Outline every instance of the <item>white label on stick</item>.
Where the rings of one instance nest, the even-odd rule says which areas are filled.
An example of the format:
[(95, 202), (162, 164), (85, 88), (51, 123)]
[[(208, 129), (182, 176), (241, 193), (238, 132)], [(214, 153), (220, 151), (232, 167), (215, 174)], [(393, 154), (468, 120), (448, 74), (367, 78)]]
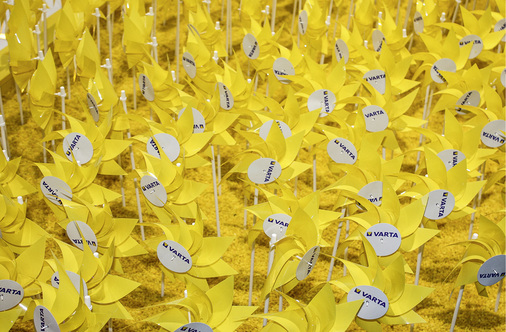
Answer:
[(184, 273), (190, 270), (192, 266), (192, 259), (190, 255), (186, 249), (180, 244), (174, 241), (169, 240), (165, 240), (160, 242), (157, 248), (157, 255), (162, 265), (173, 272), (178, 273)]
[[(496, 23), (494, 27), (494, 32), (500, 31), (504, 31), (506, 28), (506, 18), (503, 18)], [(506, 33), (501, 40), (502, 42), (506, 42)]]
[(320, 109), (320, 117), (324, 117), (331, 113), (334, 109), (336, 104), (336, 98), (335, 94), (331, 91), (326, 89), (320, 89), (313, 92), (309, 97), (307, 102), (307, 106), (309, 111), (313, 111), (319, 109)]
[(505, 141), (505, 136), (504, 132), (506, 132), (506, 121), (502, 120), (495, 120), (485, 125), (481, 133), (481, 141), (487, 146), (492, 148), (496, 148), (504, 145)]
[(263, 225), (263, 229), (266, 235), (271, 239), (273, 234), (276, 234), (276, 240), (278, 241), (285, 236), (286, 230), (292, 218), (292, 217), (286, 214), (282, 213), (277, 213), (271, 215), (264, 220)]
[(342, 39), (338, 39), (335, 44), (335, 49), (334, 47), (335, 55), (335, 56), (338, 62), (342, 59), (344, 59), (344, 61), (345, 65), (348, 61), (349, 57), (349, 50), (347, 45)]
[(247, 57), (252, 60), (257, 59), (259, 55), (260, 51), (259, 45), (255, 37), (250, 33), (249, 33), (244, 36), (242, 46), (243, 44), (243, 50)]
[(482, 264), (478, 271), (477, 278), (479, 283), (484, 286), (490, 286), (495, 284), (501, 280), (505, 278), (506, 272), (506, 255), (497, 255), (490, 258)]
[(373, 226), (366, 230), (365, 235), (366, 238), (374, 248), (376, 255), (381, 257), (388, 256), (394, 253), (399, 249), (401, 242), (402, 238), (400, 233), (396, 227), (390, 224), (384, 223), (380, 223)]
[(91, 93), (87, 93), (87, 102), (89, 111), (92, 117), (95, 122), (98, 122), (100, 117), (99, 115), (99, 111), (97, 103), (95, 99)]
[(414, 17), (413, 24), (415, 33), (418, 34), (419, 34), (423, 33), (424, 27), (424, 23), (422, 15), (418, 12), (415, 12)]
[(75, 221), (71, 221), (67, 224), (66, 231), (67, 235), (73, 244), (78, 248), (82, 250), (84, 249), (83, 242), (83, 237), (93, 253), (97, 252), (98, 244), (97, 239), (95, 234), (91, 227), (85, 223), (76, 219)]
[(261, 158), (252, 162), (248, 168), (247, 174), (249, 179), (254, 183), (259, 184), (266, 184), (274, 182), (281, 174), (282, 170), (280, 164), (276, 160), (269, 158)]
[(139, 77), (139, 85), (141, 92), (142, 95), (149, 101), (153, 101), (155, 98), (154, 88), (153, 88), (152, 84), (149, 79), (145, 74), (140, 74)]
[(93, 156), (94, 151), (93, 146), (89, 139), (85, 135), (75, 132), (74, 132), (67, 135), (63, 140), (63, 150), (67, 158), (71, 161), (75, 160), (81, 165), (82, 165), (90, 161)]
[(4, 280), (0, 280), (0, 312), (8, 310), (14, 307), (19, 304), (22, 300), (24, 296), (24, 289), (20, 284), (15, 281), (7, 279), (2, 279)]
[(470, 90), (461, 96), (456, 103), (456, 110), (458, 114), (465, 115), (469, 113), (465, 110), (466, 105), (467, 106), (472, 106), (476, 107), (479, 106), (481, 99), (480, 94), (478, 91), (474, 90)]
[(368, 320), (372, 320), (380, 318), (384, 316), (388, 310), (389, 306), (389, 302), (387, 296), (379, 289), (375, 287), (366, 285), (363, 285), (352, 288), (347, 295), (347, 302), (357, 301), (363, 299), (364, 301), (357, 315), (360, 318)]
[(34, 325), (37, 332), (60, 332), (59, 326), (56, 320), (50, 311), (45, 307), (41, 305), (36, 306), (33, 313)]
[(483, 48), (483, 42), (481, 38), (479, 36), (471, 34), (464, 37), (459, 41), (459, 46), (462, 47), (468, 44), (473, 43), (469, 56), (469, 59), (473, 59), (477, 57), (481, 52)]
[(443, 162), (445, 166), (447, 171), (454, 167), (460, 162), (465, 159), (465, 156), (461, 151), (453, 149), (448, 149), (440, 152), (437, 155)]
[(338, 138), (331, 140), (327, 145), (327, 152), (331, 159), (336, 163), (353, 164), (357, 161), (357, 151), (355, 147), (351, 142), (346, 139), (338, 137)]
[(386, 75), (384, 71), (382, 70), (374, 69), (366, 73), (363, 77), (369, 84), (381, 94), (384, 94), (386, 90)]
[(288, 75), (295, 75), (295, 70), (291, 62), (287, 59), (283, 57), (279, 57), (274, 61), (273, 66), (273, 72), (275, 76), (281, 83), (286, 84), (288, 84), (292, 81), (288, 79), (283, 77), (283, 76)]
[[(262, 125), (259, 130), (259, 135), (262, 139), (266, 140), (274, 122), (274, 120), (269, 120)], [(276, 123), (278, 127), (281, 131), (285, 139), (288, 137), (292, 136), (292, 134), (289, 126), (284, 122), (279, 120), (275, 120)]]
[(386, 40), (384, 35), (381, 31), (376, 29), (372, 33), (372, 41), (373, 47), (376, 52), (380, 53), (384, 42), (386, 45)]
[(154, 138), (150, 136), (146, 145), (147, 152), (151, 155), (155, 157), (160, 158), (160, 154), (159, 145), (163, 151), (167, 156), (171, 162), (175, 161), (179, 157), (180, 151), (180, 147), (179, 143), (175, 137), (169, 134), (163, 133), (154, 134)]
[(301, 281), (305, 279), (309, 275), (313, 269), (318, 259), (320, 251), (320, 246), (317, 245), (308, 250), (304, 255), (301, 260), (297, 267), (296, 272), (296, 276), (297, 280)]
[(158, 207), (163, 207), (167, 201), (167, 193), (163, 185), (159, 181), (155, 176), (146, 175), (142, 177), (140, 182), (142, 191), (147, 200), (154, 205)]
[(302, 10), (299, 15), (298, 19), (299, 25), (299, 30), (301, 34), (301, 35), (305, 35), (306, 31), (307, 31), (308, 21), (308, 15), (307, 11), (303, 10)]
[(46, 176), (41, 180), (40, 185), (41, 190), (44, 196), (51, 202), (56, 205), (62, 206), (63, 204), (60, 198), (66, 199), (68, 200), (72, 200), (72, 191), (69, 185), (60, 179), (53, 176)]
[(213, 329), (206, 324), (198, 322), (193, 322), (184, 325), (178, 328), (175, 332), (213, 332)]
[(389, 118), (385, 110), (380, 107), (376, 105), (371, 105), (362, 109), (363, 114), (367, 131), (372, 132), (378, 132), (384, 130), (388, 127)]
[(427, 219), (438, 220), (444, 218), (449, 215), (452, 211), (455, 205), (455, 199), (452, 193), (446, 190), (442, 189), (437, 189), (439, 190), (434, 190), (429, 193), (425, 210), (424, 215)]
[(446, 81), (441, 71), (456, 72), (456, 65), (454, 61), (448, 58), (443, 58), (435, 62), (430, 71), (431, 77), (435, 83), (445, 83)]
[(230, 110), (232, 108), (234, 104), (234, 100), (233, 96), (231, 92), (226, 85), (221, 82), (218, 82), (218, 88), (220, 100), (220, 107), (226, 110)]
[(185, 52), (183, 55), (182, 59), (183, 67), (185, 71), (189, 76), (192, 79), (196, 77), (197, 69), (195, 61), (193, 57), (189, 52)]

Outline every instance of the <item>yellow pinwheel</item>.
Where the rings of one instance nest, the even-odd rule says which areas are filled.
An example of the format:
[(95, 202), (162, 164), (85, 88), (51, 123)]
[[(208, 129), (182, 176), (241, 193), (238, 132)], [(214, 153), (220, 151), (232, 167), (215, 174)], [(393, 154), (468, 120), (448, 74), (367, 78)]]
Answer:
[(56, 33), (54, 45), (54, 51), (58, 54), (63, 67), (67, 68), (71, 63), (76, 52), (79, 42), (79, 36), (81, 36), (84, 28), (84, 23), (83, 16), (75, 12), (74, 11), (71, 2), (66, 2), (61, 10), (59, 20), (55, 29)]
[(93, 78), (101, 65), (100, 57), (97, 46), (87, 27), (82, 34), (81, 39), (77, 48), (76, 52), (76, 56), (77, 74), (81, 80), (84, 87), (87, 87), (90, 78)]
[(127, 59), (128, 64), (128, 68), (132, 68), (141, 62), (147, 60), (150, 53), (151, 47), (148, 43), (152, 42), (151, 37), (151, 33), (153, 26), (153, 16), (146, 15), (144, 11), (144, 6), (141, 1), (129, 1), (129, 7), (132, 6), (124, 17), (124, 23), (123, 38), (122, 42)]

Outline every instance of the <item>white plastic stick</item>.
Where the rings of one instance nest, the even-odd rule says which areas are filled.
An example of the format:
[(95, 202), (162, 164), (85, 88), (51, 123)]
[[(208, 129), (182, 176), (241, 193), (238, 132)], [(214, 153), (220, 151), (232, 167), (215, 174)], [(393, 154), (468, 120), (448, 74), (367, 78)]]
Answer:
[(317, 190), (317, 165), (316, 158), (316, 154), (317, 153), (313, 154), (313, 192), (316, 192)]
[(34, 27), (34, 31), (32, 32), (36, 35), (37, 45), (37, 54), (40, 50), (40, 36), (41, 32), (38, 24), (37, 23)]
[(134, 65), (132, 68), (133, 86), (133, 106), (134, 110), (137, 110), (137, 98), (136, 87), (137, 83), (136, 72), (136, 68)]
[(275, 30), (275, 26), (276, 14), (277, 0), (272, 0), (272, 6), (271, 23), (271, 31), (274, 36)]
[[(268, 264), (267, 275), (269, 274), (273, 263), (275, 251), (275, 245), (277, 238), (277, 236), (274, 232), (271, 236), (271, 239), (269, 245), (270, 252), (269, 250)], [(264, 314), (268, 313), (269, 308), (270, 296), (271, 295), (267, 295), (267, 296), (264, 303)], [(265, 317), (263, 321), (263, 325), (264, 327), (267, 323), (267, 319)]]
[[(192, 321), (191, 316), (191, 312), (192, 311), (188, 310), (188, 322), (191, 323)], [(184, 297), (186, 298), (188, 297), (188, 293), (186, 289), (184, 291)]]
[[(419, 278), (421, 266), (422, 258), (423, 260), (423, 255), (424, 245), (421, 245), (418, 250), (417, 259), (416, 269), (415, 280), (414, 284), (417, 285), (419, 285)], [(422, 222), (422, 224), (419, 226), (422, 228), (424, 227)]]
[[(250, 266), (250, 271), (249, 288), (249, 292), (248, 305), (251, 306), (252, 302), (252, 291), (253, 287), (254, 267), (254, 263), (255, 245), (255, 241), (253, 241), (251, 253)], [(255, 188), (254, 195), (254, 205), (258, 205), (258, 188)], [(255, 225), (256, 221), (256, 215), (254, 215), (253, 218), (253, 226)]]
[(349, 12), (347, 26), (348, 31), (350, 29), (351, 19), (354, 13), (354, 1), (352, 0), (350, 0)]
[[(336, 256), (340, 238), (342, 227), (343, 222), (341, 220), (338, 225), (337, 231), (334, 243), (332, 254), (333, 257), (331, 258), (328, 276), (326, 281), (330, 281), (331, 279), (335, 261), (335, 256)], [(342, 213), (343, 217), (345, 217), (347, 212), (346, 207), (342, 207)]]
[(111, 12), (111, 9), (110, 2), (107, 2), (107, 24), (108, 36), (109, 56), (110, 59), (113, 60), (112, 51), (112, 46), (113, 30), (114, 12)]
[(19, 87), (17, 84), (18, 83), (15, 83), (16, 93), (18, 103), (19, 107), (20, 117), (20, 121), (21, 125), (24, 125), (24, 119), (22, 103), (21, 95)]
[[(345, 238), (346, 240), (349, 234), (349, 227), (350, 225), (349, 220), (346, 220), (345, 233)], [(347, 260), (348, 252), (348, 247), (346, 247), (344, 253), (344, 260)], [(344, 265), (343, 270), (343, 276), (346, 276), (347, 272), (346, 265)]]
[(112, 66), (111, 62), (109, 58), (106, 58), (105, 61), (106, 62), (105, 65), (101, 65), (102, 68), (106, 68), (108, 73), (108, 77), (111, 84), (112, 86), (113, 84), (113, 79)]
[(55, 95), (60, 97), (61, 98), (61, 102), (62, 120), (62, 129), (64, 130), (66, 129), (65, 104), (65, 99), (66, 95), (64, 86), (62, 86), (60, 87), (60, 91), (59, 93), (55, 93)]
[(70, 65), (66, 67), (67, 84), (67, 91), (68, 89), (67, 99), (70, 100), (71, 98), (71, 89), (70, 72)]
[(42, 8), (42, 14), (44, 26), (44, 55), (47, 54), (48, 43), (47, 32), (47, 4), (43, 3)]
[(157, 45), (158, 47), (157, 38), (154, 36), (151, 37), (152, 41), (148, 43), (148, 44), (152, 46), (152, 54), (156, 62), (158, 63), (158, 56)]
[(0, 129), (1, 137), (2, 149), (4, 152), (6, 159), (9, 160), (9, 157), (7, 153), (7, 144), (6, 133), (5, 129), (6, 127), (3, 115), (0, 115)]
[(406, 31), (410, 16), (411, 12), (412, 4), (413, 0), (409, 0), (408, 3), (406, 10), (406, 14), (403, 27), (403, 30)]
[(222, 189), (221, 182), (221, 158), (220, 147), (221, 146), (217, 145), (217, 179), (220, 184), (218, 187), (218, 195), (222, 196), (221, 195), (221, 187)]
[[(430, 83), (427, 87), (425, 97), (424, 107), (423, 111), (423, 115), (422, 117), (425, 121), (428, 115), (430, 107), (428, 103), (429, 99), (429, 93), (431, 93), (432, 89), (431, 90), (431, 85)], [(417, 160), (415, 166), (415, 172), (418, 170), (420, 157), (420, 151), (418, 151), (417, 154)], [(423, 141), (423, 134), (420, 134), (419, 141), (419, 146), (421, 146)], [(422, 128), (426, 128), (427, 124), (423, 125), (422, 124)]]
[(4, 123), (2, 136), (3, 134), (5, 137), (5, 144), (3, 148), (4, 149), (7, 151), (7, 157), (10, 158), (10, 148), (7, 137), (7, 128), (5, 122), (5, 117), (3, 104), (3, 100), (1, 88), (0, 89), (0, 113), (2, 116), (3, 121), (2, 122)]
[(293, 8), (292, 19), (290, 34), (292, 35), (293, 34), (294, 24), (296, 21), (295, 17), (296, 17), (297, 4), (298, 0), (294, 0)]
[(176, 82), (179, 83), (179, 78), (180, 64), (179, 55), (180, 35), (180, 8), (181, 4), (180, 0), (176, 0), (177, 2), (177, 14), (176, 35), (175, 55), (176, 61)]
[(461, 0), (456, 0), (456, 3), (454, 12), (452, 18), (452, 23), (455, 23), (456, 18), (458, 14), (458, 10), (461, 2)]
[(163, 298), (165, 294), (165, 275), (163, 270), (161, 273), (161, 297)]
[(495, 312), (497, 312), (499, 307), (501, 291), (502, 290), (504, 278), (500, 281), (498, 288), (497, 297), (496, 296)]
[(101, 56), (100, 31), (100, 13), (99, 8), (95, 8), (95, 10), (93, 16), (97, 17), (96, 18), (96, 42), (99, 55), (100, 56)]
[(218, 195), (217, 187), (216, 172), (215, 158), (214, 147), (215, 146), (211, 145), (211, 151), (212, 157), (211, 155), (212, 163), (211, 161), (212, 169), (213, 186), (214, 192), (215, 212), (216, 217), (217, 231), (217, 236), (220, 237), (221, 235), (220, 225), (219, 216)]

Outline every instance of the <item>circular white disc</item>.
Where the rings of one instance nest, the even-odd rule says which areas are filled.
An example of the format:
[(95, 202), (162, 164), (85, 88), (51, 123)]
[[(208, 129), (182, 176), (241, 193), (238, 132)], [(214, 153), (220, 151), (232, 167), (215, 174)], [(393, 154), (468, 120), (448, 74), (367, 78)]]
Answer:
[(479, 283), (484, 286), (490, 286), (495, 284), (505, 277), (506, 273), (506, 255), (497, 255), (490, 258), (482, 264), (478, 271), (477, 278)]
[(384, 94), (386, 90), (386, 75), (384, 71), (382, 70), (375, 69), (367, 72), (363, 77), (365, 80), (381, 94)]
[(34, 324), (36, 332), (60, 332), (59, 326), (56, 320), (50, 311), (45, 306), (39, 305), (34, 308), (33, 314)]
[(424, 23), (422, 15), (418, 11), (414, 13), (413, 27), (414, 25), (414, 30), (416, 33), (417, 34), (423, 33), (424, 27)]
[(344, 63), (346, 64), (348, 62), (349, 58), (349, 50), (347, 45), (342, 39), (338, 39), (335, 44), (334, 53), (335, 51), (335, 56), (338, 62), (342, 59), (344, 59)]
[(281, 174), (282, 170), (280, 164), (276, 160), (269, 158), (261, 158), (252, 162), (248, 168), (247, 174), (249, 179), (254, 183), (259, 184), (266, 184), (274, 182)]
[[(80, 293), (80, 282), (82, 282), (83, 289), (84, 293), (84, 295), (88, 295), (88, 290), (87, 285), (84, 279), (83, 279), (77, 274), (73, 272), (69, 271), (65, 271), (77, 292)], [(60, 280), (58, 271), (57, 271), (52, 275), (51, 280), (51, 285), (55, 288), (59, 288), (59, 284)]]
[(260, 52), (259, 45), (255, 37), (250, 33), (249, 33), (244, 36), (242, 46), (243, 44), (243, 50), (246, 55), (249, 59), (253, 60), (258, 58)]
[(459, 46), (462, 47), (470, 43), (474, 43), (473, 44), (471, 51), (469, 55), (469, 59), (472, 59), (477, 57), (481, 52), (483, 48), (483, 42), (481, 38), (479, 36), (471, 34), (464, 37), (459, 41)]
[[(369, 183), (364, 186), (359, 190), (358, 195), (365, 198), (375, 205), (380, 206), (382, 201), (383, 191), (383, 182), (381, 181), (376, 181)], [(360, 204), (359, 206), (361, 208), (362, 208)]]
[(164, 187), (158, 180), (155, 176), (146, 175), (142, 177), (140, 182), (142, 191), (147, 200), (154, 205), (158, 207), (163, 207), (167, 201), (167, 193)]
[(266, 235), (271, 239), (273, 234), (276, 234), (276, 241), (277, 241), (284, 237), (288, 226), (292, 218), (292, 217), (286, 214), (282, 213), (277, 213), (269, 216), (263, 222), (263, 229)]
[(342, 138), (337, 138), (330, 141), (327, 145), (327, 152), (331, 159), (336, 163), (353, 164), (357, 161), (357, 151), (355, 147), (351, 142), (346, 139)]
[(185, 71), (189, 76), (192, 79), (196, 77), (197, 69), (195, 61), (193, 57), (189, 52), (184, 52), (183, 55), (182, 59), (183, 67)]
[(193, 322), (184, 325), (178, 328), (175, 332), (213, 332), (213, 329), (207, 325), (203, 323), (197, 322)]
[(320, 251), (320, 246), (317, 245), (308, 250), (304, 255), (301, 260), (297, 267), (296, 272), (296, 276), (297, 280), (301, 281), (305, 279), (309, 275), (313, 269), (318, 259)]
[(66, 199), (68, 200), (72, 200), (72, 191), (70, 187), (67, 183), (56, 177), (52, 176), (46, 176), (41, 180), (40, 185), (41, 190), (44, 196), (51, 202), (56, 205), (62, 206), (63, 204), (60, 198)]
[(448, 58), (443, 58), (435, 62), (430, 71), (431, 76), (434, 82), (439, 83), (444, 83), (447, 81), (446, 80), (443, 75), (440, 71), (456, 72), (456, 65), (454, 61)]
[(308, 21), (308, 15), (307, 11), (303, 10), (302, 10), (299, 15), (298, 19), (299, 25), (299, 30), (301, 34), (301, 35), (305, 35), (306, 31), (307, 31)]
[(462, 95), (458, 100), (456, 103), (456, 110), (458, 114), (464, 115), (468, 113), (465, 109), (465, 107), (469, 105), (470, 106), (478, 107), (480, 103), (481, 99), (480, 93), (478, 91), (474, 90), (470, 90)]
[(320, 115), (322, 117), (326, 116), (334, 110), (336, 103), (336, 98), (335, 94), (331, 91), (326, 89), (321, 89), (313, 92), (309, 97), (307, 102), (307, 106), (309, 111), (313, 111), (321, 108)]
[(218, 88), (220, 99), (220, 107), (226, 110), (230, 110), (233, 106), (234, 104), (234, 100), (233, 96), (231, 92), (226, 85), (221, 82), (218, 82)]
[[(506, 18), (503, 18), (496, 23), (494, 27), (494, 32), (500, 31), (504, 31), (506, 28)], [(501, 40), (502, 42), (506, 42), (506, 33)]]
[(98, 242), (96, 236), (94, 232), (89, 225), (83, 222), (78, 220), (73, 220), (75, 221), (71, 221), (67, 224), (66, 231), (67, 235), (73, 244), (78, 248), (82, 250), (84, 249), (83, 242), (83, 237), (93, 253), (97, 252), (98, 246)]
[(192, 266), (192, 259), (190, 255), (186, 249), (180, 244), (174, 241), (169, 240), (165, 240), (160, 242), (157, 248), (157, 255), (162, 265), (173, 272), (180, 273), (184, 273), (190, 270)]
[(454, 167), (460, 162), (465, 159), (465, 156), (461, 151), (453, 149), (448, 149), (440, 152), (437, 155), (443, 162), (445, 166), (447, 171)]
[(389, 306), (389, 302), (387, 296), (379, 289), (375, 287), (366, 285), (363, 285), (352, 288), (347, 295), (347, 302), (350, 302), (363, 299), (364, 301), (357, 315), (360, 318), (368, 320), (372, 320), (380, 318), (384, 316), (388, 310)]
[(446, 190), (442, 189), (437, 189), (439, 190), (434, 190), (429, 193), (424, 215), (427, 219), (438, 220), (444, 218), (449, 215), (452, 211), (455, 205), (455, 199), (452, 193)]
[[(206, 126), (205, 119), (201, 112), (194, 108), (192, 108), (193, 119), (194, 123), (193, 128), (193, 133), (203, 133), (205, 130)], [(186, 108), (180, 111), (178, 116), (180, 117), (186, 110)]]
[(363, 114), (366, 126), (366, 130), (370, 132), (378, 132), (384, 130), (388, 127), (389, 118), (385, 110), (380, 107), (376, 105), (371, 105), (362, 109)]
[(390, 224), (384, 223), (379, 223), (366, 230), (365, 235), (366, 238), (374, 248), (376, 255), (381, 257), (388, 256), (396, 252), (400, 247), (402, 238), (400, 233), (396, 227)]
[(379, 53), (381, 50), (384, 42), (386, 45), (386, 40), (384, 35), (381, 31), (376, 29), (372, 33), (372, 42), (374, 50)]
[(481, 133), (481, 141), (487, 146), (492, 148), (496, 148), (504, 145), (505, 141), (505, 136), (503, 132), (506, 132), (506, 121), (502, 120), (495, 120), (485, 125)]
[(95, 122), (98, 122), (100, 117), (99, 115), (99, 111), (97, 103), (95, 99), (91, 93), (87, 93), (87, 103), (89, 111), (92, 117)]
[(15, 281), (7, 279), (2, 279), (4, 280), (0, 280), (0, 295), (1, 299), (0, 304), (0, 312), (8, 310), (18, 305), (22, 300), (24, 296), (24, 289), (20, 284)]
[(176, 138), (170, 134), (162, 133), (154, 134), (154, 138), (150, 136), (146, 145), (147, 152), (151, 155), (155, 157), (160, 158), (160, 154), (158, 144), (160, 146), (171, 162), (175, 161), (179, 157), (180, 151), (180, 145)]
[(153, 101), (155, 98), (155, 94), (153, 86), (148, 77), (144, 74), (140, 74), (139, 77), (139, 85), (141, 93), (148, 101)]
[[(274, 120), (269, 120), (262, 125), (259, 130), (259, 135), (262, 139), (266, 140), (269, 133), (274, 122)], [(278, 127), (281, 131), (285, 139), (291, 136), (292, 136), (292, 134), (289, 126), (284, 122), (280, 120), (276, 120), (276, 123)]]
[(283, 77), (283, 76), (288, 75), (295, 75), (295, 70), (291, 62), (287, 59), (283, 57), (279, 57), (274, 61), (273, 66), (273, 72), (275, 76), (280, 82), (284, 84), (288, 84), (291, 82), (290, 80)]
[(85, 135), (78, 133), (74, 132), (67, 135), (63, 140), (63, 150), (67, 158), (71, 161), (75, 158), (76, 161), (82, 165), (90, 161), (93, 156), (94, 151), (93, 146), (89, 139)]

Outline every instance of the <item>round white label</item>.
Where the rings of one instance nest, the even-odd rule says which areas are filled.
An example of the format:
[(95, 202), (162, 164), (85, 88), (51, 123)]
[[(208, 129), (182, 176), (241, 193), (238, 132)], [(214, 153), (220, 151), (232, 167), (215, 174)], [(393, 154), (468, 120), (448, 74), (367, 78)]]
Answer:
[(353, 164), (357, 161), (357, 151), (355, 147), (351, 142), (346, 139), (338, 137), (338, 138), (331, 140), (327, 145), (327, 152), (331, 159), (336, 163)]
[(487, 146), (493, 148), (499, 147), (505, 144), (505, 134), (502, 132), (506, 132), (506, 121), (502, 120), (495, 120), (485, 125), (481, 133), (481, 141)]
[[(193, 133), (203, 133), (205, 130), (206, 125), (204, 116), (203, 116), (201, 112), (194, 108), (192, 108), (193, 120), (194, 124), (193, 125)], [(179, 117), (186, 111), (186, 107), (185, 109), (182, 109), (179, 113)]]
[(246, 55), (249, 59), (253, 60), (258, 58), (260, 52), (259, 45), (255, 37), (250, 33), (249, 33), (244, 36), (242, 46), (243, 46), (243, 50)]
[(68, 200), (72, 200), (72, 191), (70, 187), (67, 183), (56, 177), (52, 176), (46, 176), (41, 180), (40, 185), (41, 190), (44, 196), (51, 202), (56, 205), (62, 206), (63, 204), (60, 198), (66, 199)]
[(386, 75), (384, 71), (376, 69), (374, 69), (366, 73), (363, 77), (369, 84), (381, 94), (384, 94), (386, 90)]
[(146, 145), (147, 152), (151, 155), (155, 157), (160, 158), (160, 154), (159, 145), (163, 151), (167, 156), (171, 162), (175, 161), (179, 157), (180, 151), (180, 145), (176, 138), (169, 134), (163, 133), (154, 134), (154, 138), (150, 136)]
[(387, 296), (379, 289), (375, 287), (366, 285), (363, 285), (352, 288), (347, 295), (347, 302), (357, 301), (363, 299), (364, 301), (357, 315), (360, 318), (368, 320), (372, 320), (380, 318), (384, 316), (388, 310), (389, 306), (389, 302)]
[(178, 328), (175, 332), (213, 332), (213, 329), (207, 325), (203, 323), (197, 322), (193, 322), (184, 325)]
[(282, 213), (276, 213), (278, 214), (273, 214), (266, 218), (263, 223), (263, 229), (266, 235), (271, 239), (273, 234), (276, 234), (276, 239), (277, 241), (284, 237), (288, 226), (292, 218), (292, 217), (286, 214)]
[(99, 111), (97, 103), (95, 99), (91, 93), (87, 93), (87, 103), (89, 111), (94, 121), (97, 122), (99, 121)]
[(470, 43), (473, 43), (470, 54), (469, 55), (469, 59), (472, 59), (477, 57), (481, 52), (483, 48), (483, 44), (482, 40), (479, 36), (470, 34), (464, 37), (459, 41), (459, 46), (462, 47)]
[(384, 35), (381, 31), (376, 29), (372, 33), (372, 42), (374, 50), (379, 53), (381, 50), (384, 42), (386, 45), (386, 40)]
[[(494, 27), (494, 32), (500, 31), (504, 31), (506, 28), (506, 18), (503, 18), (496, 23)], [(501, 40), (502, 42), (506, 42), (506, 33)]]
[(444, 218), (449, 215), (452, 211), (455, 205), (455, 199), (452, 193), (446, 190), (442, 189), (431, 191), (428, 195), (428, 197), (424, 215), (427, 219), (438, 220)]
[(320, 246), (317, 245), (308, 250), (304, 255), (301, 260), (297, 267), (296, 272), (296, 276), (297, 280), (301, 281), (305, 279), (309, 275), (313, 269), (318, 259), (320, 251)]
[(479, 283), (484, 286), (489, 286), (493, 285), (501, 280), (505, 278), (506, 272), (506, 255), (497, 255), (490, 258), (482, 264), (478, 271), (477, 278)]
[(335, 94), (331, 91), (326, 89), (321, 89), (313, 92), (309, 97), (307, 102), (307, 106), (309, 111), (313, 111), (319, 109), (320, 109), (320, 117), (324, 117), (331, 113), (334, 109), (336, 104), (336, 98)]
[(479, 104), (481, 100), (480, 94), (478, 91), (474, 90), (470, 90), (461, 96), (456, 103), (456, 110), (458, 114), (465, 115), (468, 113), (465, 109), (465, 106), (472, 106), (476, 107), (480, 105)]
[(140, 74), (139, 76), (139, 80), (138, 81), (141, 92), (142, 95), (149, 101), (153, 101), (155, 98), (155, 94), (153, 86), (148, 77), (144, 74)]
[(299, 25), (299, 30), (302, 35), (306, 35), (305, 34), (307, 30), (308, 22), (308, 15), (307, 11), (303, 10), (302, 10), (299, 15), (298, 19)]
[(196, 77), (197, 69), (195, 61), (192, 55), (188, 52), (184, 52), (182, 58), (183, 67), (185, 71), (189, 76), (192, 79)]
[(230, 110), (232, 108), (234, 104), (234, 100), (233, 96), (231, 92), (226, 85), (221, 82), (218, 82), (218, 88), (220, 100), (220, 107), (226, 110)]
[(363, 114), (367, 131), (372, 132), (378, 132), (384, 130), (388, 127), (389, 118), (385, 110), (380, 107), (376, 105), (371, 105), (362, 109)]
[(71, 161), (74, 159), (80, 164), (82, 165), (90, 161), (93, 156), (94, 151), (93, 146), (89, 139), (85, 135), (78, 133), (74, 132), (67, 135), (63, 140), (63, 150), (67, 158)]
[(8, 310), (14, 307), (19, 304), (22, 300), (24, 296), (24, 290), (20, 284), (15, 281), (7, 279), (2, 279), (4, 280), (0, 280), (0, 312)]
[[(375, 181), (367, 184), (359, 190), (358, 195), (364, 198), (365, 198), (375, 205), (380, 206), (382, 201), (383, 189), (383, 182), (381, 181)], [(357, 204), (362, 210), (363, 208), (361, 205), (357, 203)]]
[(190, 270), (192, 266), (192, 259), (190, 255), (186, 249), (180, 244), (174, 241), (169, 240), (165, 240), (160, 242), (157, 248), (157, 255), (162, 265), (173, 272), (178, 273), (184, 273)]
[(67, 235), (73, 244), (78, 248), (82, 250), (84, 249), (83, 242), (83, 237), (93, 253), (97, 251), (98, 246), (98, 242), (95, 234), (91, 227), (85, 223), (76, 219), (75, 221), (71, 221), (67, 224), (66, 231)]
[(441, 71), (456, 72), (456, 65), (454, 61), (448, 58), (443, 58), (435, 62), (430, 71), (431, 77), (435, 83), (444, 83), (447, 81), (446, 80), (441, 72)]
[(164, 187), (158, 180), (155, 176), (146, 175), (142, 177), (140, 182), (142, 191), (147, 200), (152, 204), (158, 207), (163, 207), (167, 201), (167, 193)]
[(366, 230), (365, 235), (366, 238), (370, 243), (373, 247), (375, 251), (377, 256), (388, 256), (396, 252), (400, 247), (402, 238), (400, 233), (397, 228), (390, 224), (384, 223), (380, 223), (373, 226)]
[(417, 10), (414, 15), (413, 26), (414, 26), (414, 30), (416, 34), (419, 34), (423, 33), (424, 27), (424, 23), (422, 15)]
[(273, 66), (273, 72), (275, 76), (281, 83), (286, 84), (290, 84), (291, 80), (284, 78), (283, 77), (283, 76), (288, 75), (295, 75), (295, 70), (291, 62), (287, 59), (283, 57), (279, 57), (274, 61)]
[(261, 158), (252, 162), (248, 168), (247, 174), (249, 179), (254, 183), (259, 184), (266, 184), (274, 182), (281, 174), (282, 170), (280, 164), (276, 160), (269, 158)]
[[(262, 125), (259, 130), (259, 135), (262, 139), (266, 140), (274, 122), (274, 120), (269, 120)], [(291, 136), (292, 136), (291, 130), (289, 126), (284, 122), (279, 120), (275, 120), (276, 123), (278, 127), (281, 131), (285, 139)]]
[(349, 50), (347, 45), (342, 39), (338, 39), (335, 44), (335, 49), (334, 47), (335, 55), (335, 56), (338, 62), (342, 59), (344, 59), (344, 61), (345, 65), (348, 61), (349, 57)]
[[(77, 274), (73, 272), (69, 271), (65, 271), (77, 292), (80, 293), (80, 282), (82, 282), (83, 289), (84, 293), (84, 295), (88, 295), (88, 290), (87, 285), (84, 279), (83, 279)], [(58, 271), (57, 271), (52, 275), (51, 280), (51, 285), (55, 288), (59, 288), (59, 284), (60, 280)]]
[(56, 320), (50, 311), (45, 307), (41, 305), (36, 306), (33, 313), (34, 325), (37, 332), (60, 332), (59, 326)]
[(437, 155), (443, 162), (445, 166), (447, 171), (454, 167), (460, 162), (465, 159), (465, 156), (461, 151), (453, 149), (448, 149), (440, 152)]

